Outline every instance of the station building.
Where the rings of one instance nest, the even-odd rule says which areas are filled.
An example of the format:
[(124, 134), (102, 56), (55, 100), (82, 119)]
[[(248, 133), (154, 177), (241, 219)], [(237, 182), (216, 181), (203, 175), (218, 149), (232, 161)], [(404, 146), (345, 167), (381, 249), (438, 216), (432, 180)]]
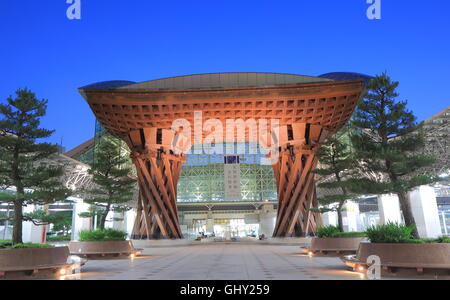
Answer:
[[(184, 238), (193, 238), (203, 235), (221, 238), (271, 236), (276, 226), (280, 201), (279, 196), (279, 184), (272, 165), (267, 163), (266, 154), (250, 150), (257, 144), (247, 141), (243, 143), (232, 143), (232, 147), (242, 149), (238, 154), (211, 154), (192, 151), (186, 154), (177, 183), (176, 204), (179, 225)], [(135, 93), (146, 91), (165, 93), (176, 90), (185, 93), (194, 93), (199, 91), (238, 90), (247, 97), (249, 90), (258, 89), (261, 94), (264, 89), (313, 86), (320, 95), (320, 85), (330, 89), (329, 84), (342, 82), (367, 83), (369, 76), (352, 73), (330, 73), (315, 77), (286, 74), (258, 73), (219, 73), (176, 77), (139, 83), (127, 82), (112, 82), (95, 84), (86, 89), (107, 91), (113, 89), (127, 90), (126, 86), (133, 87)], [(415, 203), (416, 219), (423, 220), (421, 230), (422, 236), (450, 235), (450, 182), (443, 182), (433, 187), (424, 187), (413, 192), (412, 198)], [(398, 200), (392, 195), (373, 196), (367, 195), (361, 201), (348, 203), (344, 211), (344, 223), (346, 231), (363, 231), (366, 227), (391, 221), (402, 222)], [(67, 165), (66, 184), (76, 190), (92, 184), (87, 171), (94, 160), (97, 145), (105, 135), (107, 122), (96, 121), (95, 134), (92, 139), (65, 153), (58, 156), (54, 163)], [(425, 171), (441, 175), (449, 174), (450, 169), (449, 152), (450, 107), (423, 122), (428, 142), (425, 150), (439, 159), (434, 167)], [(92, 229), (95, 222), (77, 217), (78, 213), (88, 210), (89, 206), (83, 202), (82, 195), (72, 197), (72, 203), (53, 204), (48, 208), (52, 211), (73, 211), (73, 226), (75, 230)], [(119, 216), (111, 214), (106, 226), (126, 230), (132, 237), (136, 224), (135, 220), (138, 214), (139, 190), (136, 186), (135, 197), (128, 203), (133, 209)], [(336, 224), (338, 219), (334, 213), (324, 213), (316, 221), (319, 225)], [(278, 107), (282, 114), (291, 113), (290, 118), (295, 119), (295, 110), (300, 111), (300, 107), (288, 107), (288, 98), (283, 98), (282, 107)], [(29, 223), (29, 234), (25, 236), (25, 240), (35, 241), (39, 239), (39, 230)], [(131, 154), (129, 144), (118, 138), (117, 143), (126, 156)], [(0, 239), (7, 238), (10, 234), (8, 223), (0, 225)], [(0, 211), (8, 214), (12, 208), (2, 204)], [(275, 111), (277, 107), (264, 107), (265, 111)], [(301, 114), (308, 113), (308, 107), (304, 107)], [(231, 144), (225, 142), (222, 146), (227, 149)], [(297, 121), (305, 122), (302, 115)], [(239, 111), (245, 111), (245, 100), (244, 105)], [(225, 106), (217, 111), (226, 111)], [(291, 119), (286, 124), (294, 124)], [(317, 112), (312, 108), (311, 114)]]

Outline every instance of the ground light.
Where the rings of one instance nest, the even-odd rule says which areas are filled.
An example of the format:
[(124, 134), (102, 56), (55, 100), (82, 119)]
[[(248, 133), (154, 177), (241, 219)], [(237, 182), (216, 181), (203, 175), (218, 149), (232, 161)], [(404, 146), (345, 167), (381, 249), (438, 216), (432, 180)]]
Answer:
[(87, 260), (81, 258), (76, 256), (71, 256), (69, 257), (70, 265), (68, 266), (63, 267), (58, 270), (57, 271), (57, 276), (58, 274), (60, 280), (64, 280), (68, 277), (72, 275), (73, 275), (75, 270), (80, 270), (82, 266), (86, 263)]
[(365, 271), (365, 267), (361, 265), (360, 265), (358, 266), (357, 266), (355, 271), (360, 272), (361, 272), (361, 273)]
[(365, 279), (366, 277), (366, 269), (363, 265), (359, 265), (355, 264), (353, 267), (353, 272), (358, 274), (359, 275), (361, 279)]
[(68, 269), (71, 269), (71, 267), (67, 268), (64, 267), (64, 268), (59, 269), (57, 272), (59, 276), (59, 280), (65, 280), (68, 274)]
[(64, 267), (58, 270), (57, 273), (59, 276), (59, 280), (65, 280), (71, 276), (77, 273), (78, 273), (79, 276), (79, 272), (76, 272), (76, 270), (80, 270), (83, 265), (85, 264), (86, 260), (81, 260), (83, 261), (78, 262), (66, 267)]

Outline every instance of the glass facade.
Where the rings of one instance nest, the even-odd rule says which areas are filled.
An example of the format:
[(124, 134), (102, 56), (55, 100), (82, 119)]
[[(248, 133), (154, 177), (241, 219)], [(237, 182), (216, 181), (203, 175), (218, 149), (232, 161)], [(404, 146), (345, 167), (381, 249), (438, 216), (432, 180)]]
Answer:
[(447, 236), (450, 236), (450, 205), (440, 205), (439, 208), (439, 216), (443, 234)]
[(193, 151), (187, 155), (187, 161), (183, 166), (178, 185), (178, 202), (207, 202), (224, 201), (225, 195), (224, 161), (227, 153), (238, 153), (237, 160), (240, 166), (241, 201), (250, 202), (257, 202), (267, 200), (277, 200), (276, 182), (273, 172), (272, 166), (266, 163), (265, 154), (260, 151), (257, 145), (247, 143), (245, 144), (223, 144), (219, 145), (225, 154), (208, 154), (210, 149), (204, 149), (203, 154), (195, 154), (196, 147), (193, 147)]
[[(235, 156), (240, 166), (241, 201), (250, 202), (258, 202), (266, 200), (277, 200), (276, 182), (273, 172), (272, 166), (268, 164), (264, 153), (256, 143), (235, 143), (233, 144), (220, 144), (209, 146), (193, 146), (190, 152), (186, 155), (187, 161), (183, 165), (179, 180), (177, 191), (177, 198), (178, 202), (211, 202), (224, 201), (225, 197), (224, 159), (227, 153), (238, 154)], [(79, 160), (88, 164), (92, 164), (95, 159), (95, 155), (96, 149), (101, 140), (107, 137), (113, 140), (125, 155), (129, 155), (129, 150), (126, 144), (122, 141), (113, 137), (104, 134), (105, 129), (96, 121), (95, 132), (95, 142), (94, 147), (83, 153)], [(130, 165), (134, 171), (135, 169), (130, 159)]]

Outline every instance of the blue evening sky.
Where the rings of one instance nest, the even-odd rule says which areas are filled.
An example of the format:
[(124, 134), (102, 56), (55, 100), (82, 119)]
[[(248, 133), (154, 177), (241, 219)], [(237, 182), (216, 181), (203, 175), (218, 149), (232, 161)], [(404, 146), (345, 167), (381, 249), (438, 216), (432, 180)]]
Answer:
[(217, 72), (274, 72), (315, 75), (336, 71), (350, 71), (374, 75), (386, 70), (393, 79), (400, 81), (401, 98), (409, 100), (410, 106), (421, 121), (449, 106), (450, 42), (450, 0), (382, 0), (382, 20), (369, 21), (366, 16), (367, 0), (295, 0), (291, 1), (239, 0), (186, 0), (182, 1), (122, 0), (82, 0), (81, 20), (68, 20), (66, 16), (67, 0), (0, 0), (0, 102), (4, 100), (18, 88), (27, 87), (33, 90), (38, 96), (49, 100), (48, 114), (43, 121), (44, 127), (57, 130), (50, 142), (59, 143), (62, 137), (64, 146), (71, 149), (94, 135), (94, 116), (82, 97), (77, 93), (77, 88), (94, 82), (119, 79), (123, 80), (140, 81), (187, 74)]

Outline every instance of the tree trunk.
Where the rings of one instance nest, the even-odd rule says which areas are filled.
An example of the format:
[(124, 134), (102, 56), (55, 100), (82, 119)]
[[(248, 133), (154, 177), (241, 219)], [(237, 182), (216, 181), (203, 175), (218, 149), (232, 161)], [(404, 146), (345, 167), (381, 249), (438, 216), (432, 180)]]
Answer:
[(104, 213), (104, 215), (103, 213), (101, 217), (100, 226), (99, 224), (100, 229), (105, 229), (105, 225), (107, 216), (108, 213)]
[[(338, 225), (340, 232), (344, 232), (343, 218), (342, 214), (342, 210), (346, 202), (346, 200), (341, 200), (339, 203), (337, 210), (338, 220)], [(341, 182), (340, 172), (336, 172), (335, 175), (336, 178), (339, 183)], [(345, 187), (341, 187), (341, 188), (343, 195), (347, 196), (348, 193), (346, 188)]]
[(17, 143), (14, 152), (14, 156), (13, 160), (12, 173), (14, 181), (14, 184), (16, 188), (16, 199), (13, 201), (14, 205), (14, 209), (13, 234), (12, 241), (14, 245), (23, 243), (22, 230), (23, 226), (22, 221), (23, 223), (23, 207), (24, 199), (22, 199), (24, 192), (24, 188), (21, 179), (19, 175), (20, 174), (19, 169), (19, 149)]
[(405, 192), (398, 192), (397, 194), (398, 196), (402, 212), (405, 221), (405, 225), (413, 227), (414, 231), (413, 232), (413, 237), (417, 239), (419, 238), (417, 227), (412, 211), (411, 206), (409, 200), (409, 195)]
[(105, 225), (108, 213), (110, 212), (111, 207), (108, 203), (108, 205), (105, 209), (104, 213), (102, 214), (101, 219), (100, 226), (99, 224), (100, 229), (105, 229)]
[(342, 213), (342, 207), (340, 204), (338, 210), (337, 208), (338, 222), (338, 226), (340, 231), (343, 232), (344, 232), (343, 218)]
[(19, 244), (23, 243), (22, 236), (22, 232), (23, 212), (23, 205), (21, 200), (15, 200), (14, 203), (14, 218), (13, 235), (12, 240), (13, 244)]

